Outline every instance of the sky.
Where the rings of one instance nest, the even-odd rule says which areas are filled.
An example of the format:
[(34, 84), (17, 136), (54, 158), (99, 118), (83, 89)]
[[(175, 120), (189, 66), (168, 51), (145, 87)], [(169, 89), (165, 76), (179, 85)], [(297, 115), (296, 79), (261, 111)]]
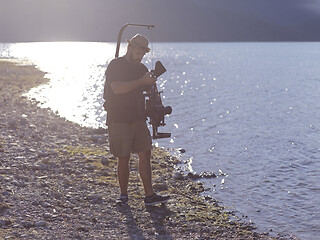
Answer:
[[(156, 28), (152, 31), (153, 41), (264, 41), (320, 41), (320, 0), (0, 0), (0, 42), (56, 41), (76, 41), (115, 42), (120, 28), (126, 23), (154, 24)], [(145, 29), (135, 28), (126, 30), (127, 38), (136, 32), (144, 33)]]

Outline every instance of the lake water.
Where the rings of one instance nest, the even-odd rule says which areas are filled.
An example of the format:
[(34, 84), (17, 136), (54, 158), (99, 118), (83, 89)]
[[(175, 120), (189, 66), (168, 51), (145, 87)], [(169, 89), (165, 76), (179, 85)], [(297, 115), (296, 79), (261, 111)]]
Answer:
[[(162, 147), (175, 149), (182, 148), (187, 151), (180, 156), (185, 162), (184, 168), (194, 172), (212, 171), (220, 174), (217, 178), (202, 180), (210, 191), (206, 192), (218, 200), (229, 209), (235, 209), (239, 215), (248, 216), (247, 221), (253, 221), (260, 231), (268, 232), (272, 229), (272, 234), (290, 233), (303, 239), (318, 239), (320, 235), (320, 120), (320, 43), (155, 43), (151, 46), (153, 51), (146, 55), (144, 62), (151, 69), (156, 60), (161, 60), (168, 70), (158, 81), (158, 86), (163, 92), (163, 103), (173, 107), (173, 113), (166, 118), (167, 125), (158, 130), (172, 133), (172, 138), (161, 140), (155, 143)], [(34, 64), (47, 73), (50, 83), (31, 90), (28, 94), (31, 98), (36, 98), (42, 107), (48, 107), (61, 116), (89, 127), (103, 127), (106, 115), (102, 108), (102, 95), (105, 69), (115, 53), (115, 43), (103, 43), (62, 42), (58, 43), (32, 43), (0, 44), (0, 58), (17, 58), (29, 64)], [(126, 45), (121, 45), (122, 55)]]

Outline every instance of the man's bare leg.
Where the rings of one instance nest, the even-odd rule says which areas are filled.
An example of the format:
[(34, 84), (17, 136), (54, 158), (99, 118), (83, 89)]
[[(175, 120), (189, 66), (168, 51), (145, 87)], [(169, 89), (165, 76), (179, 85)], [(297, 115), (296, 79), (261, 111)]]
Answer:
[(143, 183), (144, 187), (145, 194), (146, 196), (150, 196), (154, 194), (154, 192), (152, 186), (152, 172), (150, 159), (151, 157), (151, 150), (147, 150), (149, 151), (137, 153), (139, 157), (139, 173)]
[(124, 157), (119, 157), (118, 160), (118, 179), (120, 187), (121, 194), (124, 195), (128, 195), (128, 186), (130, 170), (129, 167), (129, 162), (130, 156), (126, 156)]

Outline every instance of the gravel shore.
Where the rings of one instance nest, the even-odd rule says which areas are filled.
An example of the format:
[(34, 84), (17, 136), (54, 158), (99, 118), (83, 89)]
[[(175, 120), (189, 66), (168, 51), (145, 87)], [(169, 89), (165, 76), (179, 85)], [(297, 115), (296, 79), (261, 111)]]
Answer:
[(108, 151), (107, 134), (106, 129), (91, 129), (82, 127), (57, 116), (49, 110), (37, 107), (37, 102), (28, 100), (21, 95), (31, 88), (47, 82), (42, 72), (31, 66), (20, 66), (12, 62), (0, 61), (0, 204), (0, 239), (275, 239), (268, 235), (255, 232), (253, 227), (225, 211), (213, 198), (200, 196), (205, 191), (204, 186), (175, 171), (174, 167), (179, 161), (161, 149), (155, 148), (152, 154), (154, 185), (156, 191), (165, 194), (170, 194), (172, 198), (165, 206), (145, 207), (143, 203), (143, 190), (138, 173), (136, 156), (132, 156), (129, 192), (129, 207), (116, 207), (115, 200), (119, 194), (116, 176), (116, 161)]

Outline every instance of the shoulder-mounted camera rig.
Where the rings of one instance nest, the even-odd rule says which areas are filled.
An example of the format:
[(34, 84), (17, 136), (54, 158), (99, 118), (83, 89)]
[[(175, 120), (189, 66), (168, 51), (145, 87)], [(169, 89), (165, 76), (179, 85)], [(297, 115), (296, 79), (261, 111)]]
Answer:
[[(145, 95), (149, 98), (146, 101), (146, 113), (148, 118), (149, 116), (149, 122), (152, 126), (153, 130), (153, 139), (164, 138), (166, 138), (171, 137), (171, 133), (159, 133), (158, 131), (158, 127), (161, 126), (165, 126), (164, 117), (165, 115), (170, 114), (172, 113), (172, 109), (169, 105), (165, 107), (162, 103), (161, 97), (160, 94), (163, 93), (158, 91), (156, 83), (151, 87), (150, 92), (149, 92)], [(151, 71), (154, 77), (157, 78), (165, 72), (167, 71), (160, 61), (156, 61), (155, 69)]]

